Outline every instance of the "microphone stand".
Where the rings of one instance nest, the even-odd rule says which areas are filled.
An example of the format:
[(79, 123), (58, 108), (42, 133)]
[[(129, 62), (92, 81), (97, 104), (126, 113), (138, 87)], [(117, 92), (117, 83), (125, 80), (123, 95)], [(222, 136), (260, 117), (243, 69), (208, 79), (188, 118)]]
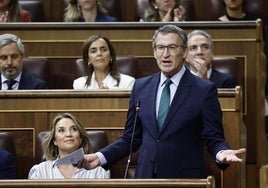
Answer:
[(136, 127), (137, 118), (140, 107), (140, 102), (139, 100), (136, 104), (136, 110), (134, 122), (132, 133), (131, 138), (130, 146), (130, 150), (127, 162), (127, 164), (124, 175), (124, 179), (128, 178), (127, 177), (127, 174), (128, 172), (131, 159), (132, 155), (133, 145), (134, 136)]

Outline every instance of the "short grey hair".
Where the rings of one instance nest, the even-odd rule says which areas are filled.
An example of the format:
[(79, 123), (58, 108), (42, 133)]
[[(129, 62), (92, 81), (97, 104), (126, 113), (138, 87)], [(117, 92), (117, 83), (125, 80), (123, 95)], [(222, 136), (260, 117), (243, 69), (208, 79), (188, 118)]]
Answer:
[(156, 46), (156, 39), (159, 33), (160, 34), (164, 34), (173, 33), (178, 35), (181, 40), (181, 44), (183, 48), (186, 48), (187, 46), (187, 35), (184, 30), (179, 27), (175, 26), (177, 25), (167, 24), (169, 25), (165, 25), (156, 30), (152, 39), (152, 47), (155, 48)]
[(25, 50), (24, 46), (20, 38), (13, 34), (11, 34), (8, 33), (0, 35), (0, 48), (11, 43), (16, 43), (21, 54), (24, 54)]
[(207, 31), (201, 30), (194, 30), (188, 34), (188, 39), (190, 39), (192, 37), (200, 35), (206, 38), (207, 39), (211, 49), (214, 50), (214, 46), (211, 35), (206, 32)]

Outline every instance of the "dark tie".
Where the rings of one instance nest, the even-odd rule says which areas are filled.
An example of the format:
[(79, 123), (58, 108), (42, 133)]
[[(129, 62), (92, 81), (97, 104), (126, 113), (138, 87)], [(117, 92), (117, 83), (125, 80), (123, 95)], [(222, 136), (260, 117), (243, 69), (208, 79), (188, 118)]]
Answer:
[(5, 82), (7, 83), (8, 89), (8, 90), (12, 90), (12, 86), (18, 81), (12, 80), (6, 80)]
[(166, 117), (167, 112), (168, 112), (170, 101), (170, 87), (169, 87), (172, 82), (170, 79), (166, 79), (165, 83), (165, 87), (163, 88), (160, 100), (158, 114), (158, 130), (160, 131), (162, 127)]

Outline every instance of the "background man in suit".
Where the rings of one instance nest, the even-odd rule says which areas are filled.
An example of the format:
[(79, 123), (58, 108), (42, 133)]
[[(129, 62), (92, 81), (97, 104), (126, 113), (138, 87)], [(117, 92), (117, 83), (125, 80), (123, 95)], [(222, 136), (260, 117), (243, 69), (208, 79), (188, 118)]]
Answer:
[(188, 34), (188, 40), (187, 44), (188, 50), (188, 54), (186, 59), (186, 63), (189, 67), (190, 71), (194, 74), (200, 77), (205, 79), (209, 79), (211, 81), (215, 84), (217, 88), (232, 88), (236, 87), (237, 83), (235, 77), (229, 74), (223, 73), (222, 73), (212, 68), (212, 63), (214, 55), (214, 47), (212, 39), (210, 35), (206, 32), (202, 30), (194, 30)]
[[(89, 169), (100, 165), (107, 169), (124, 157), (128, 155), (130, 151), (130, 145), (133, 144), (133, 151), (139, 150), (139, 156), (135, 173), (135, 178), (198, 178), (205, 177), (204, 170), (203, 146), (206, 145), (207, 149), (219, 167), (225, 168), (229, 163), (243, 161), (236, 155), (245, 153), (245, 149), (231, 150), (225, 140), (222, 125), (222, 114), (217, 94), (217, 89), (213, 83), (192, 74), (184, 65), (184, 61), (187, 56), (187, 35), (182, 29), (174, 25), (166, 25), (157, 29), (154, 35), (152, 44), (154, 52), (154, 56), (161, 71), (150, 76), (142, 78), (136, 80), (131, 94), (127, 119), (123, 135), (110, 145), (93, 154), (85, 155), (84, 160), (77, 166)], [(161, 93), (170, 90), (170, 102), (162, 103), (163, 98)], [(162, 125), (161, 120), (164, 113), (163, 109), (165, 103), (169, 104), (166, 117)], [(140, 103), (138, 117), (135, 125), (136, 109), (136, 104)], [(133, 127), (135, 127), (134, 133), (132, 138)]]
[(15, 173), (14, 160), (14, 156), (6, 150), (0, 149), (0, 179), (14, 179), (15, 177)]
[(0, 65), (1, 75), (0, 79), (1, 83), (1, 89), (4, 90), (31, 89), (47, 89), (47, 85), (44, 81), (34, 77), (31, 75), (23, 71), (22, 70), (23, 65), (22, 61), (24, 56), (24, 46), (22, 43), (21, 39), (16, 36), (17, 35), (9, 34), (3, 34), (1, 35), (0, 36)]

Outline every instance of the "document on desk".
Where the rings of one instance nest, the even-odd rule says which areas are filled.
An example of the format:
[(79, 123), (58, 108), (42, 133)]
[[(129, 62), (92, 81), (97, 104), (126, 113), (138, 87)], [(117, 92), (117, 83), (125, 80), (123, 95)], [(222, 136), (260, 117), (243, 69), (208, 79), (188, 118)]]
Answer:
[(72, 164), (76, 165), (78, 162), (83, 160), (84, 158), (84, 152), (83, 148), (81, 148), (68, 155), (64, 157), (57, 160), (57, 164), (60, 165), (68, 164)]

